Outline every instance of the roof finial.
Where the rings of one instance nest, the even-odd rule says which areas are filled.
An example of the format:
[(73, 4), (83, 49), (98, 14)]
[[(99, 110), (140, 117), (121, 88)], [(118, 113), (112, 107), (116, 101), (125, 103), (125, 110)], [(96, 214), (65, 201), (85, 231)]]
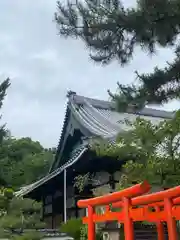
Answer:
[(74, 95), (76, 95), (76, 92), (69, 90), (67, 93), (66, 97), (67, 95), (67, 99), (68, 98)]

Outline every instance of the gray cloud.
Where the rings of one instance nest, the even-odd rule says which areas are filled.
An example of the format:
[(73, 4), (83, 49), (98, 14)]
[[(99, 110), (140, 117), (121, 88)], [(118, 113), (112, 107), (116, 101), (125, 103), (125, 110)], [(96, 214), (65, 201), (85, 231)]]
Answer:
[[(30, 136), (35, 140), (39, 140), (43, 145), (48, 147), (57, 145), (58, 140), (61, 130), (65, 108), (67, 90), (71, 89), (82, 95), (104, 99), (108, 99), (107, 89), (116, 90), (116, 82), (119, 81), (125, 83), (134, 81), (134, 71), (145, 72), (150, 72), (154, 66), (164, 66), (167, 60), (171, 60), (173, 55), (170, 49), (166, 50), (159, 50), (158, 55), (151, 58), (144, 53), (138, 50), (134, 59), (127, 67), (122, 68), (115, 62), (106, 67), (97, 66), (89, 59), (87, 50), (82, 42), (62, 39), (57, 35), (57, 30), (53, 19), (53, 15), (56, 9), (56, 0), (39, 0), (35, 2), (30, 0), (0, 0), (0, 76), (2, 80), (5, 77), (10, 76), (12, 80), (12, 84), (9, 90), (3, 109), (3, 121), (7, 122), (7, 126), (15, 137)], [(178, 108), (179, 102), (173, 102), (164, 107), (170, 110)], [(128, 5), (134, 3), (134, 1), (125, 1)]]

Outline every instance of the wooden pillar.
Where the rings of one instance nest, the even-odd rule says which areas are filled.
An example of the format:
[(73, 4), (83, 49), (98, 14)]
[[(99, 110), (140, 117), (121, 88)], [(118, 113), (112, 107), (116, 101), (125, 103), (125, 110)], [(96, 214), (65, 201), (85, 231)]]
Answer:
[[(160, 222), (156, 222), (156, 226), (157, 230), (158, 240), (165, 240), (164, 229), (163, 223), (159, 221)], [(160, 212), (160, 207), (156, 206), (155, 208), (156, 212)]]
[(92, 206), (88, 206), (88, 240), (95, 240), (95, 223), (93, 221), (94, 208)]
[(124, 217), (123, 215), (124, 225), (124, 230), (125, 240), (134, 240), (134, 233), (133, 222), (129, 215), (129, 210), (131, 206), (130, 199), (124, 197), (122, 200), (123, 200), (123, 209)]
[(174, 218), (172, 216), (172, 209), (173, 205), (171, 200), (167, 198), (165, 199), (164, 200), (164, 209), (166, 213), (167, 224), (168, 230), (168, 235), (170, 240), (178, 240), (177, 233), (176, 222)]

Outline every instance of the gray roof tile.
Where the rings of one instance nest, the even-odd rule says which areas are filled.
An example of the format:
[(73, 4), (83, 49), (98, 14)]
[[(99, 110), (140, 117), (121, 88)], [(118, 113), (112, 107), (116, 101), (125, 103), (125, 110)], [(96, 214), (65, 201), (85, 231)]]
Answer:
[(134, 121), (137, 117), (141, 117), (145, 119), (149, 120), (156, 124), (165, 119), (169, 119), (173, 117), (175, 113), (171, 112), (163, 111), (150, 108), (145, 108), (140, 111), (132, 112), (134, 111), (121, 112), (117, 112), (113, 103), (109, 102), (92, 99), (76, 95), (70, 96), (70, 106), (71, 110), (81, 124), (90, 131), (92, 135), (99, 136), (106, 138), (112, 137), (116, 135), (120, 132), (128, 129), (126, 122), (126, 120), (130, 121)]

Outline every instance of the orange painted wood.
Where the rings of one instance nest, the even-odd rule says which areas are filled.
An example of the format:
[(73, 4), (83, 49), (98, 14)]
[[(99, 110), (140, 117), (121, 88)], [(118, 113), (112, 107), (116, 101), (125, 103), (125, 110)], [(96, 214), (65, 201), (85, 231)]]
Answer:
[[(130, 188), (125, 189), (119, 192), (108, 194), (104, 196), (85, 200), (78, 201), (78, 206), (82, 208), (88, 207), (88, 217), (83, 217), (83, 223), (88, 224), (88, 240), (95, 240), (95, 223), (99, 222), (116, 221), (124, 224), (125, 234), (125, 240), (134, 240), (133, 222), (142, 221), (147, 221), (156, 223), (157, 230), (158, 236), (158, 240), (164, 240), (164, 227), (162, 222), (166, 222), (168, 227), (169, 240), (177, 240), (176, 220), (180, 220), (180, 186), (163, 191), (158, 192), (141, 196), (143, 193), (147, 193), (150, 189), (150, 185), (146, 182), (143, 183), (138, 184)], [(94, 212), (94, 207), (101, 205), (105, 205), (105, 214), (98, 214)], [(113, 212), (110, 205), (114, 208), (119, 208), (117, 212)], [(151, 210), (152, 206), (156, 210), (154, 211)]]
[(93, 219), (94, 210), (92, 206), (88, 206), (88, 223), (87, 221), (88, 225), (88, 240), (94, 240), (95, 238), (95, 225)]
[(154, 193), (141, 196), (137, 197), (132, 199), (132, 205), (142, 205), (151, 204), (153, 203), (162, 201), (164, 198), (168, 198), (171, 199), (176, 197), (180, 195), (180, 186), (179, 186), (166, 190)]
[[(140, 205), (156, 206), (163, 206), (164, 204), (163, 200), (166, 196), (167, 197), (171, 199), (172, 199), (174, 205), (180, 205), (180, 197), (177, 195), (180, 195), (180, 186), (179, 186), (166, 190), (155, 193), (144, 195), (138, 197), (132, 198), (132, 204), (133, 206)], [(112, 202), (112, 207), (117, 208), (122, 207), (123, 205), (122, 201), (118, 201), (113, 203)]]
[(162, 222), (157, 222), (156, 225), (157, 230), (158, 240), (165, 240), (164, 227)]
[(178, 236), (177, 235), (176, 222), (174, 216), (173, 218), (172, 206), (173, 206), (172, 202), (169, 198), (165, 198), (164, 201), (164, 207), (166, 214), (166, 218), (168, 219), (166, 219), (168, 230), (168, 235), (170, 240), (177, 240)]
[(172, 215), (176, 220), (180, 220), (180, 206), (176, 206), (172, 208)]
[[(162, 222), (161, 221), (157, 221), (159, 222), (156, 222), (156, 226), (157, 230), (158, 240), (165, 240), (164, 230), (164, 226)], [(160, 209), (160, 207), (156, 206), (155, 209), (157, 214), (161, 212)]]
[[(162, 221), (166, 221), (166, 215), (163, 211), (159, 213), (153, 212), (145, 212), (143, 208), (138, 208), (140, 209), (132, 209), (129, 211), (130, 215), (130, 216), (134, 222), (137, 221), (146, 221), (153, 222)], [(99, 214), (94, 214), (93, 217), (93, 222), (97, 222), (112, 221), (118, 221), (122, 223), (124, 222), (124, 217), (123, 212), (112, 212), (101, 215)], [(88, 217), (84, 217), (83, 219), (83, 223), (86, 224), (88, 223)]]
[(130, 198), (138, 196), (148, 192), (150, 189), (150, 185), (146, 181), (144, 182), (131, 187), (118, 192), (113, 193), (105, 195), (105, 196), (98, 197), (84, 200), (79, 200), (77, 204), (79, 206), (77, 207), (83, 208), (87, 207), (89, 205), (93, 206), (106, 205), (110, 203), (116, 202), (120, 200), (122, 197), (126, 197)]
[(176, 197), (178, 198), (175, 198), (171, 201), (173, 201), (173, 205), (180, 205), (180, 197)]
[[(132, 209), (129, 210), (130, 213), (130, 217), (134, 220), (132, 221), (147, 221), (151, 222), (164, 221), (167, 219), (166, 214), (164, 210), (157, 213), (158, 212), (153, 212), (147, 211), (143, 206), (142, 208)], [(114, 220), (116, 220), (122, 223), (124, 222), (123, 212), (107, 212), (109, 213), (101, 214), (103, 215), (93, 213), (93, 222), (116, 221)], [(172, 215), (176, 220), (180, 220), (180, 206), (172, 208)], [(84, 217), (83, 219), (83, 223), (86, 224), (88, 223), (88, 217)]]
[(126, 234), (125, 235), (125, 240), (134, 240), (134, 233), (133, 222), (133, 218), (131, 216), (129, 209), (131, 209), (131, 203), (130, 199), (126, 198), (128, 197), (123, 197), (122, 201), (123, 201), (124, 204), (122, 214), (123, 214), (124, 230)]

